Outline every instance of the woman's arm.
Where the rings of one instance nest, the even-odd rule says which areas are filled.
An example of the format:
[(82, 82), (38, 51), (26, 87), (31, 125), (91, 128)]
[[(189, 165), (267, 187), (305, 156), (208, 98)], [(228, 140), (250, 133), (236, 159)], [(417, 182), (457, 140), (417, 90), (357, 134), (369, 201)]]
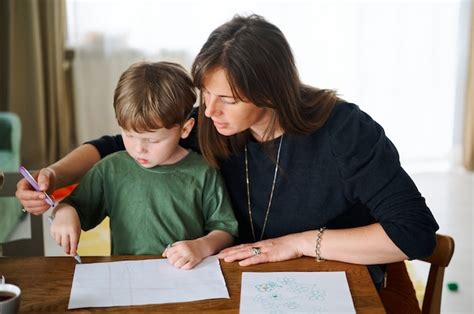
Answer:
[[(45, 168), (34, 174), (35, 178), (38, 182), (42, 191), (52, 193), (56, 188), (65, 186), (76, 182), (96, 163), (102, 158), (110, 154), (124, 149), (123, 141), (120, 135), (114, 136), (104, 136), (82, 145), (77, 148), (60, 160), (49, 167)], [(38, 215), (43, 213), (49, 209), (49, 207), (44, 200), (44, 194), (33, 190), (31, 186), (24, 180), (20, 180), (17, 186), (16, 196), (27, 211), (33, 214)]]
[[(387, 235), (379, 223), (375, 223), (370, 225), (356, 228), (332, 230), (325, 230), (322, 235), (320, 251), (321, 258), (330, 260), (334, 260), (358, 264), (384, 264), (409, 259), (393, 242)], [(303, 255), (315, 257), (315, 252), (317, 235), (320, 231), (310, 231), (301, 233), (301, 249)]]
[[(358, 264), (381, 264), (404, 260), (408, 258), (390, 239), (379, 223), (370, 225), (356, 228), (333, 230), (325, 230), (322, 236), (320, 251), (320, 258)], [(315, 257), (316, 242), (318, 231), (313, 230), (248, 244), (244, 244), (226, 249), (220, 252), (218, 257), (228, 262), (239, 260), (239, 265), (245, 266), (262, 263), (282, 261), (306, 256)], [(260, 248), (261, 254), (255, 256), (251, 249), (254, 247)]]
[[(64, 157), (49, 167), (54, 174), (55, 178), (55, 188), (63, 187), (76, 182), (99, 161), (101, 157), (96, 147), (91, 144), (85, 144), (80, 146)], [(47, 188), (48, 181), (45, 182)]]
[[(63, 158), (52, 165), (46, 168), (41, 169), (35, 176), (42, 191), (46, 191), (51, 194), (56, 188), (65, 186), (78, 181), (95, 163), (99, 161), (101, 157), (96, 147), (90, 144), (84, 144), (74, 150)], [(49, 209), (49, 205), (45, 202), (43, 193), (34, 190), (24, 178), (18, 182), (17, 187), (16, 196), (27, 211), (33, 214), (38, 215), (43, 213)]]

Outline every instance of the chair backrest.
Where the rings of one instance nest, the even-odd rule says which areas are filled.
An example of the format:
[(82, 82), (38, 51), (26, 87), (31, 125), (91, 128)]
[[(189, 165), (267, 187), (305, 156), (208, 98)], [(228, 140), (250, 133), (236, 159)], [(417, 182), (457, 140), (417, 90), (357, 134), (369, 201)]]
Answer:
[(449, 264), (454, 253), (455, 243), (452, 237), (445, 235), (437, 234), (436, 236), (437, 244), (431, 256), (420, 259), (431, 264), (424, 296), (422, 307), (422, 314), (429, 313), (440, 313), (442, 289), (445, 269)]
[(0, 170), (3, 170), (4, 172), (11, 171), (17, 171), (20, 163), (20, 153), (21, 131), (21, 122), (19, 118), (15, 113), (9, 112), (0, 112)]

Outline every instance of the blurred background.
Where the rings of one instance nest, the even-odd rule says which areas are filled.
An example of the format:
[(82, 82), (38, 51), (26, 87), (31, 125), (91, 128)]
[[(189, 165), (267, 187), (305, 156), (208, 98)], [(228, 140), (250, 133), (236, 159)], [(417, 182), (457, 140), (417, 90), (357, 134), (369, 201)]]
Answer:
[[(383, 126), (386, 133), (398, 148), (403, 166), (410, 174), (426, 199), (441, 227), (439, 232), (453, 236), (456, 242), (456, 252), (445, 277), (446, 281), (460, 284), (457, 292), (443, 292), (442, 312), (472, 313), (473, 252), (471, 243), (474, 238), (472, 229), (474, 204), (474, 100), (473, 4), (470, 0), (423, 1), (419, 0), (377, 1), (280, 1), (246, 0), (234, 1), (56, 0), (2, 0), (0, 4), (0, 169), (6, 177), (0, 200), (0, 244), (4, 255), (61, 255), (61, 251), (52, 243), (40, 217), (30, 217), (21, 213), (20, 205), (11, 195), (18, 178), (16, 171), (20, 162), (29, 169), (39, 169), (57, 160), (81, 143), (104, 135), (118, 133), (112, 105), (113, 92), (120, 73), (133, 62), (141, 60), (165, 60), (179, 62), (189, 69), (197, 53), (211, 31), (237, 14), (259, 14), (278, 26), (286, 36), (293, 50), (301, 78), (306, 84), (337, 90), (341, 97), (357, 104)], [(109, 254), (107, 221), (99, 228), (81, 237), (81, 254)], [(426, 279), (427, 265), (411, 262), (409, 268), (421, 300)]]

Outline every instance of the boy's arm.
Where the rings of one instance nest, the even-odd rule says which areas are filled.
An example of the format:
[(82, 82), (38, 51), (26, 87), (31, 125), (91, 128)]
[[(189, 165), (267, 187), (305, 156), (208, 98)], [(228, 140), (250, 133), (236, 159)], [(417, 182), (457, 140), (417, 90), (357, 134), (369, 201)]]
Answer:
[(102, 176), (100, 170), (100, 165), (97, 165), (86, 174), (81, 182), (76, 189), (53, 210), (53, 220), (50, 229), (51, 237), (64, 249), (65, 253), (73, 256), (77, 255), (77, 248), (80, 236), (81, 229), (88, 230), (94, 227), (102, 221), (106, 215), (106, 211), (104, 205), (104, 196)]
[(219, 172), (216, 169), (208, 168), (205, 177), (203, 192), (203, 202), (204, 230), (210, 230), (208, 234), (195, 240), (181, 241), (176, 242), (170, 247), (163, 252), (163, 256), (167, 258), (170, 264), (183, 269), (191, 269), (206, 257), (212, 255), (233, 244), (233, 236), (238, 236), (238, 226), (230, 202), (230, 200)]
[(162, 255), (163, 257), (167, 257), (169, 263), (178, 268), (185, 269), (190, 269), (197, 265), (205, 258), (218, 252), (222, 249), (233, 244), (233, 236), (227, 232), (219, 230), (213, 230), (204, 236), (193, 240), (188, 240), (175, 242), (171, 247), (166, 248)]
[(227, 192), (223, 179), (218, 170), (209, 168), (206, 174), (203, 190), (203, 199), (204, 229), (209, 231), (216, 230), (222, 230), (236, 237), (238, 236), (238, 224), (232, 208), (230, 198)]
[(50, 233), (53, 238), (58, 245), (59, 245), (64, 249), (65, 253), (73, 256), (77, 255), (77, 247), (81, 231), (81, 225), (79, 217), (74, 207), (68, 204), (60, 203), (53, 211), (53, 220), (50, 229)]
[(195, 240), (201, 243), (203, 258), (217, 253), (223, 249), (232, 245), (234, 241), (234, 237), (227, 232), (220, 230), (213, 230), (206, 235)]
[(105, 204), (106, 194), (110, 194), (112, 192), (105, 189), (106, 183), (104, 177), (104, 163), (100, 162), (89, 171), (82, 179), (80, 183), (69, 196), (61, 202), (64, 203), (75, 209), (80, 221), (80, 225), (82, 230), (86, 231), (93, 228), (102, 222), (102, 221), (107, 215), (106, 205)]

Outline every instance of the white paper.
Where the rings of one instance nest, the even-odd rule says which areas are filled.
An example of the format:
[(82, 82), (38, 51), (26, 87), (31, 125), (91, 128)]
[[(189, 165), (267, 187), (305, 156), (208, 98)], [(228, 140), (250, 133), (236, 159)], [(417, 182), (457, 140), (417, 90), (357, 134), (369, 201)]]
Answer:
[(166, 259), (111, 262), (103, 263), (76, 264), (68, 309), (91, 307), (123, 306), (193, 301), (197, 300), (221, 298), (229, 298), (229, 296), (223, 275), (217, 257), (212, 256), (205, 259), (192, 270), (181, 270), (169, 264)]
[(345, 272), (261, 272), (257, 273), (249, 272), (244, 272), (242, 275), (240, 313), (270, 313), (274, 314), (281, 313), (355, 313), (355, 310), (346, 277)]

